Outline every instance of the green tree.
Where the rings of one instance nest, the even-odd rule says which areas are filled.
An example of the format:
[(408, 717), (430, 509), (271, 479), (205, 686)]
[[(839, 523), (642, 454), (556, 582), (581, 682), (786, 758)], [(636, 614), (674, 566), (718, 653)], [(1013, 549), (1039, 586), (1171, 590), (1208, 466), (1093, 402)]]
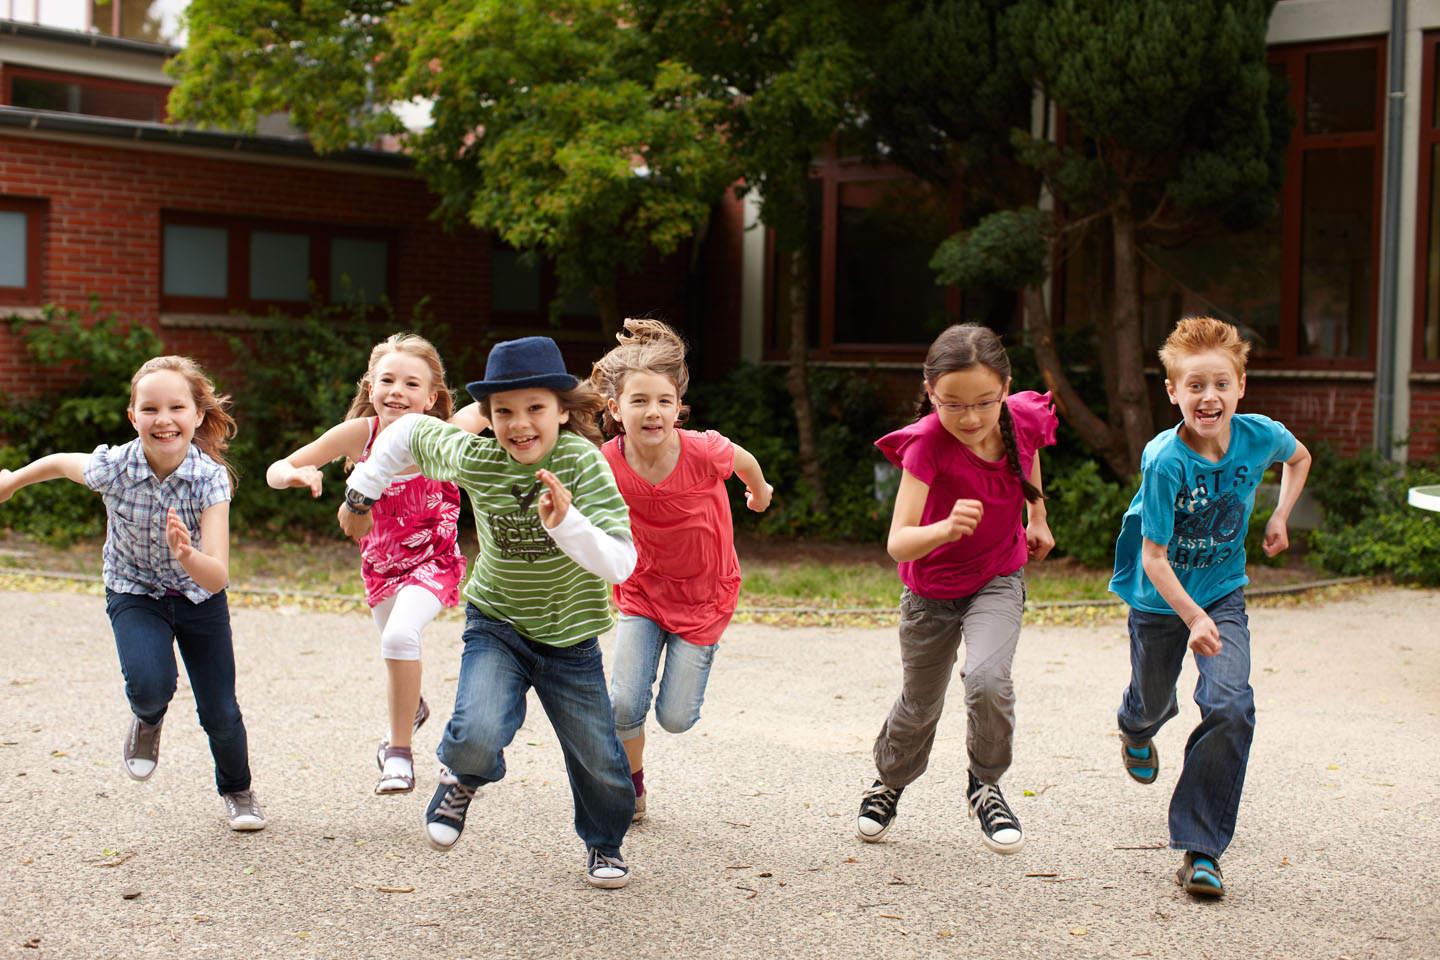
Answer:
[[(1066, 420), (1121, 478), (1138, 471), (1141, 451), (1154, 432), (1145, 376), (1140, 303), (1140, 261), (1145, 243), (1171, 243), (1204, 230), (1253, 225), (1273, 211), (1283, 167), (1283, 148), (1292, 120), (1266, 65), (1265, 34), (1273, 0), (1016, 0), (1001, 11), (993, 41), (1012, 61), (1021, 78), (1070, 121), (1075, 135), (1062, 144), (1019, 127), (1010, 133), (1015, 157), (1043, 181), (1043, 191), (1029, 204), (995, 212), (943, 243), (933, 262), (942, 283), (965, 285), (989, 282), (1023, 291), (1026, 327), (1043, 376)], [(1093, 330), (1105, 388), (1105, 416), (1093, 411), (1072, 384), (1059, 351), (1041, 287), (1051, 263), (1076, 251), (1089, 233), (1103, 231), (1109, 247), (1108, 276), (1090, 278), (1112, 293)]]
[[(580, 290), (595, 299), (605, 330), (619, 330), (616, 279), (641, 267), (652, 254), (668, 255), (705, 223), (711, 207), (736, 176), (734, 157), (719, 118), (725, 105), (685, 63), (657, 56), (654, 41), (619, 0), (575, 0), (541, 3), (530, 0), (418, 0), (408, 3), (321, 0), (299, 4), (269, 0), (193, 0), (187, 12), (190, 44), (176, 60), (177, 84), (170, 101), (173, 118), (252, 132), (267, 114), (286, 112), (321, 151), (334, 151), (396, 135), (439, 200), (441, 215), (491, 232), (513, 247), (554, 258), (561, 281), (561, 296)], [(396, 106), (418, 99), (430, 102), (432, 122), (421, 132), (406, 132), (397, 116)]]

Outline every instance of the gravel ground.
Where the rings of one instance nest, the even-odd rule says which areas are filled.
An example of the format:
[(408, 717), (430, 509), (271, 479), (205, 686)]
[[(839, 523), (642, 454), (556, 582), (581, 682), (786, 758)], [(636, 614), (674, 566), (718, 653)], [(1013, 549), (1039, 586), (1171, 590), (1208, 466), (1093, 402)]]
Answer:
[[(1440, 838), (1436, 755), (1440, 729), (1440, 592), (1380, 589), (1332, 602), (1251, 610), (1259, 723), (1236, 839), (1223, 862), (1229, 893), (1221, 902), (1193, 902), (1171, 880), (1180, 855), (1165, 849), (1167, 798), (1196, 712), (1189, 698), (1158, 740), (1164, 770), (1154, 786), (1133, 784), (1121, 771), (1112, 715), (1129, 672), (1123, 622), (1025, 629), (1016, 665), (1019, 718), (1015, 764), (1002, 783), (1027, 832), (1027, 847), (1012, 858), (987, 853), (964, 806), (964, 720), (955, 687), (927, 774), (907, 791), (887, 842), (866, 846), (852, 836), (859, 794), (874, 775), (868, 748), (899, 685), (894, 629), (733, 627), (721, 645), (700, 725), (679, 737), (651, 728), (647, 765), (650, 817), (626, 837), (634, 881), (620, 892), (586, 886), (559, 747), (538, 705), (508, 752), (510, 775), (477, 797), (462, 842), (447, 855), (428, 850), (420, 833), (424, 805), (435, 783), (435, 763), (421, 759), (414, 795), (376, 798), (373, 756), (383, 719), (383, 674), (369, 617), (235, 608), (233, 618), (256, 789), (271, 819), (268, 830), (242, 835), (227, 830), (184, 675), (164, 735), (160, 770), (148, 783), (128, 781), (118, 759), (128, 714), (102, 599), (63, 593), (0, 593), (6, 680), (0, 687), (0, 957), (344, 957), (981, 957), (1432, 958), (1440, 955), (1440, 914), (1433, 879)], [(453, 697), (461, 623), (445, 619), (428, 630), (426, 692), (438, 715), (417, 735), (417, 757), (430, 757)]]

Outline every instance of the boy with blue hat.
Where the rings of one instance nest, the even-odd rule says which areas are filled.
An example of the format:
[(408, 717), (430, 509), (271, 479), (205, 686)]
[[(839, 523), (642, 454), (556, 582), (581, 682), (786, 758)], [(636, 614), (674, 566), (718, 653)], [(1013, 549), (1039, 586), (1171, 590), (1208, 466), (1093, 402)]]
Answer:
[(484, 379), (466, 385), (492, 426), (493, 437), (477, 436), (431, 417), (405, 415), (378, 437), (370, 457), (351, 473), (340, 525), (353, 538), (369, 530), (369, 508), (395, 475), (413, 464), (427, 477), (455, 482), (470, 495), (480, 548), (462, 592), (467, 602), (464, 645), (454, 711), (437, 752), (442, 765), (439, 784), (426, 811), (426, 842), (441, 851), (452, 849), (464, 829), (468, 807), (479, 787), (505, 777), (504, 751), (524, 720), (527, 692), (533, 687), (560, 741), (574, 800), (576, 830), (587, 847), (586, 880), (596, 887), (619, 888), (630, 880), (620, 846), (633, 814), (635, 795), (623, 747), (617, 738), (596, 635), (614, 626), (608, 586), (626, 580), (636, 563), (627, 509), (599, 447), (597, 415), (604, 402), (594, 388), (567, 372), (556, 343), (547, 337), (529, 337), (497, 344), (488, 357)]

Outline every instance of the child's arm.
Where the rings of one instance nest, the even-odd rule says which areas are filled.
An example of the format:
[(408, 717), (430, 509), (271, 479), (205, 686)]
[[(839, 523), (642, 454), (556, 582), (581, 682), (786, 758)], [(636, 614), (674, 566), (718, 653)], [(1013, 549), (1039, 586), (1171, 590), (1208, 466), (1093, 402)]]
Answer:
[(746, 485), (746, 499), (748, 508), (756, 512), (764, 512), (770, 504), (773, 488), (765, 481), (762, 469), (755, 457), (736, 443), (734, 449), (734, 472)]
[[(416, 465), (410, 450), (410, 441), (415, 426), (427, 418), (422, 414), (405, 414), (377, 436), (367, 460), (357, 465), (347, 481), (347, 491), (353, 491), (374, 502), (380, 498), (396, 475)], [(357, 513), (347, 501), (340, 506), (337, 517), (343, 532), (357, 541), (370, 532), (374, 522), (368, 508)]]
[(1212, 656), (1220, 652), (1222, 646), (1215, 623), (1191, 597), (1181, 584), (1169, 561), (1167, 546), (1142, 538), (1142, 566), (1145, 573), (1160, 594), (1190, 629), (1189, 648), (1200, 656)]
[(633, 543), (628, 537), (615, 534), (606, 534), (594, 525), (572, 502), (572, 495), (556, 476), (548, 470), (540, 469), (536, 474), (549, 488), (537, 500), (537, 513), (552, 539), (564, 553), (584, 569), (612, 584), (623, 582), (633, 571), (639, 557)]
[(370, 430), (368, 418), (354, 418), (332, 427), (317, 439), (270, 465), (266, 473), (266, 482), (273, 489), (283, 489), (290, 487), (309, 487), (314, 498), (321, 495), (323, 476), (320, 467), (342, 457), (358, 460), (363, 454)]
[(57, 453), (42, 457), (15, 471), (0, 470), (0, 502), (4, 502), (20, 489), (31, 484), (59, 478), (67, 478), (81, 485), (85, 484), (84, 471), (90, 455), (83, 453)]
[(452, 415), (447, 423), (460, 427), (471, 433), (478, 434), (489, 428), (489, 422), (481, 411), (481, 405), (477, 402), (472, 402)]
[[(1030, 560), (1043, 561), (1055, 545), (1055, 541), (1048, 524), (1046, 503), (1043, 498), (1032, 503), (1027, 501), (1027, 518), (1026, 535), (1028, 555)], [(1041, 479), (1040, 458), (1037, 450), (1034, 459), (1034, 463), (1029, 480), (1036, 488), (1043, 491)]]
[(1272, 557), (1288, 548), (1288, 517), (1304, 486), (1311, 464), (1311, 456), (1307, 448), (1297, 440), (1295, 453), (1283, 464), (1277, 504), (1266, 526), (1263, 547), (1266, 556)]
[(912, 561), (925, 556), (938, 547), (973, 533), (983, 515), (983, 504), (977, 500), (956, 500), (948, 516), (938, 521), (924, 526), (920, 524), (930, 487), (907, 470), (902, 470), (887, 546), (888, 553), (898, 562)]
[(228, 581), (228, 522), (229, 500), (211, 505), (202, 512), (200, 521), (203, 550), (194, 548), (189, 531), (172, 506), (167, 512), (166, 525), (166, 538), (173, 555), (196, 584), (212, 594), (224, 589)]

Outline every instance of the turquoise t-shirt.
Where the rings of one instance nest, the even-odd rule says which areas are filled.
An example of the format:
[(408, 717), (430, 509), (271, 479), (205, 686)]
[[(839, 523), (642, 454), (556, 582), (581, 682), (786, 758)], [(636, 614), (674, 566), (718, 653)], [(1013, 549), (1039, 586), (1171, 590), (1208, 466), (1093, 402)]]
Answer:
[(537, 464), (524, 465), (513, 460), (493, 437), (480, 437), (427, 416), (415, 425), (410, 441), (411, 453), (426, 477), (455, 482), (469, 494), (476, 520), (479, 550), (462, 591), (464, 598), (492, 618), (508, 622), (526, 638), (555, 646), (569, 646), (609, 630), (614, 624), (609, 585), (561, 552), (542, 524), (534, 502), (547, 488), (535, 475), (539, 468), (549, 469), (571, 493), (573, 506), (603, 533), (630, 537), (629, 515), (610, 468), (598, 446), (570, 431), (562, 429), (551, 452)]
[(1257, 487), (1270, 464), (1287, 460), (1296, 452), (1296, 439), (1284, 425), (1259, 414), (1236, 414), (1231, 421), (1231, 441), (1225, 456), (1216, 463), (1198, 455), (1178, 437), (1179, 424), (1150, 440), (1142, 455), (1142, 483), (1126, 512), (1116, 546), (1114, 574), (1108, 588), (1136, 609), (1157, 613), (1174, 613), (1143, 571), (1141, 559), (1142, 538), (1168, 546), (1168, 559), (1186, 593), (1203, 609), (1246, 583), (1244, 543)]

